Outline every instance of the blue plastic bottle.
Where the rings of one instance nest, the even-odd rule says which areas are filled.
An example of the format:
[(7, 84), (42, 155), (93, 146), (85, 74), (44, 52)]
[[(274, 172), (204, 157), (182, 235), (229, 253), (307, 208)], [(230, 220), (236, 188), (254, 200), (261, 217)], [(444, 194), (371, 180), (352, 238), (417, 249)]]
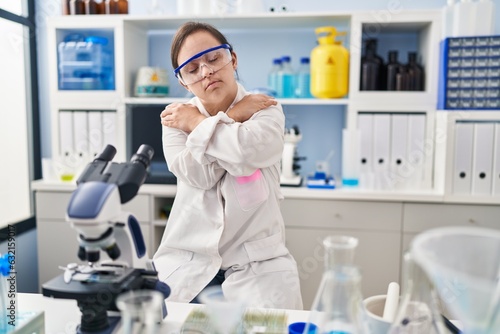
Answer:
[(311, 98), (313, 97), (310, 91), (310, 61), (309, 57), (302, 57), (300, 61), (300, 66), (298, 71), (296, 75), (296, 79), (295, 81), (296, 85), (295, 90), (295, 96), (298, 98)]
[(274, 92), (275, 96), (277, 96), (278, 86), (278, 76), (279, 72), (281, 69), (281, 62), (282, 64), (281, 58), (277, 58), (273, 59), (273, 64), (268, 74), (268, 88), (272, 90)]
[(277, 97), (282, 98), (291, 98), (295, 97), (294, 71), (291, 65), (291, 56), (284, 56), (281, 58), (282, 62), (282, 67), (279, 73), (278, 78), (278, 82)]

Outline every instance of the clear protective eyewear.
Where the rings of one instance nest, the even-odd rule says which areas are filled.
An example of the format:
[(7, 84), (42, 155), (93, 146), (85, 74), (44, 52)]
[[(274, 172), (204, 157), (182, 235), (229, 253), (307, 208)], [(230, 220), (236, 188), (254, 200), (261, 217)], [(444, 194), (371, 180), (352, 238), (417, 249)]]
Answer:
[(227, 44), (223, 44), (218, 46), (208, 49), (196, 54), (184, 62), (178, 67), (174, 71), (175, 76), (185, 85), (190, 85), (200, 81), (205, 77), (203, 67), (204, 66), (210, 70), (212, 74), (215, 73), (230, 63), (232, 59), (231, 50), (231, 46)]

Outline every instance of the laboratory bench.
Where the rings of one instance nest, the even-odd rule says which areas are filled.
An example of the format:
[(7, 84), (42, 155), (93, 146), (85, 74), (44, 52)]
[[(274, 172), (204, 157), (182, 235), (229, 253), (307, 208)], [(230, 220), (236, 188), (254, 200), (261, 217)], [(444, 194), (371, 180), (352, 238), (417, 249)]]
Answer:
[[(499, 229), (500, 206), (497, 201), (484, 200), (466, 204), (447, 200), (446, 196), (435, 191), (391, 192), (345, 189), (328, 190), (282, 187), (282, 192), (285, 198), (282, 204), (282, 212), (285, 223), (287, 246), (297, 261), (305, 309), (310, 307), (319, 284), (323, 271), (322, 239), (329, 234), (346, 234), (359, 238), (359, 243), (355, 257), (355, 263), (360, 266), (363, 275), (362, 290), (364, 297), (385, 293), (389, 282), (394, 281), (401, 282), (402, 255), (409, 246), (412, 238), (421, 232), (431, 228), (453, 225), (471, 225)], [(38, 252), (39, 270), (39, 280), (40, 284), (60, 274), (59, 266), (77, 261), (78, 244), (75, 231), (65, 219), (65, 211), (72, 192), (76, 187), (75, 183), (52, 182), (39, 180), (32, 183), (36, 201)], [(144, 184), (134, 198), (123, 206), (123, 210), (132, 213), (139, 221), (145, 238), (148, 252), (151, 257), (160, 243), (167, 220), (168, 210), (172, 204), (176, 193), (176, 185), (162, 185)]]

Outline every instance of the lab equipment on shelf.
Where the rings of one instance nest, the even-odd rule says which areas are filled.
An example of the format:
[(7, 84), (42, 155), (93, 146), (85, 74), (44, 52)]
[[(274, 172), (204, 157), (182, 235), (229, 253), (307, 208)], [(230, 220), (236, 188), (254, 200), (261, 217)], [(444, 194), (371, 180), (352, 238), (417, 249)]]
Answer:
[(295, 87), (295, 96), (298, 98), (312, 98), (310, 90), (310, 57), (302, 57), (300, 60), (300, 65), (296, 74)]
[(62, 0), (63, 11), (62, 9), (63, 15), (83, 15), (106, 14), (128, 14), (128, 0)]
[(360, 89), (361, 91), (386, 90), (386, 71), (383, 59), (377, 53), (377, 39), (371, 39), (365, 40), (365, 53), (361, 59), (361, 66)]
[(302, 139), (302, 135), (299, 130), (298, 126), (295, 126), (290, 129), (285, 129), (284, 142), (284, 146), (281, 164), (281, 168), (280, 183), (283, 186), (300, 186), (302, 183), (302, 177), (297, 172), (300, 168), (297, 162), (306, 158), (297, 156), (297, 145)]
[(156, 67), (152, 67), (144, 66), (139, 69), (137, 74), (134, 91), (134, 95), (140, 97), (161, 97), (169, 95), (169, 84), (168, 79), (167, 70), (162, 68)]
[(100, 36), (88, 36), (86, 37), (82, 34), (68, 34), (63, 42), (59, 43), (58, 50), (59, 90), (115, 90), (114, 71), (114, 45), (108, 38)]
[(278, 74), (281, 69), (282, 65), (282, 59), (280, 58), (274, 58), (273, 61), (272, 66), (268, 74), (267, 80), (268, 88), (273, 91), (274, 91), (274, 96), (277, 96), (278, 88)]
[(311, 74), (311, 94), (318, 98), (337, 98), (344, 97), (348, 92), (349, 62), (349, 51), (342, 45), (341, 41), (336, 41), (336, 37), (340, 35), (345, 35), (345, 32), (338, 32), (334, 26), (317, 27), (315, 31), (319, 45), (314, 48), (311, 52), (310, 58)]
[(294, 82), (295, 74), (291, 64), (291, 57), (286, 55), (281, 58), (281, 67), (277, 73), (277, 98), (292, 98), (296, 95), (294, 93), (295, 91), (295, 86)]

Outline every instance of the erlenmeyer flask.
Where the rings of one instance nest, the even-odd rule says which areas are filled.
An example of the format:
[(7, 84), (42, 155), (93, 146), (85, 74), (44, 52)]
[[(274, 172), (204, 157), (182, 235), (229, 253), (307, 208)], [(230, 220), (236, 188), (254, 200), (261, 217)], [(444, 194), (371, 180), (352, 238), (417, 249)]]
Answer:
[(395, 319), (389, 331), (389, 334), (418, 334), (422, 333), (431, 334), (442, 334), (447, 333), (439, 311), (439, 299), (433, 285), (424, 271), (413, 260), (409, 252), (406, 252), (404, 256), (404, 275), (403, 279), (404, 289), (404, 293)]
[[(353, 265), (354, 254), (358, 243), (358, 239), (348, 236), (330, 236), (324, 239), (323, 243), (325, 251), (325, 270), (311, 310), (310, 317), (308, 323), (317, 325), (317, 334), (359, 334), (366, 333), (362, 310), (361, 275), (358, 268)], [(304, 333), (309, 333), (309, 326), (306, 326)]]

